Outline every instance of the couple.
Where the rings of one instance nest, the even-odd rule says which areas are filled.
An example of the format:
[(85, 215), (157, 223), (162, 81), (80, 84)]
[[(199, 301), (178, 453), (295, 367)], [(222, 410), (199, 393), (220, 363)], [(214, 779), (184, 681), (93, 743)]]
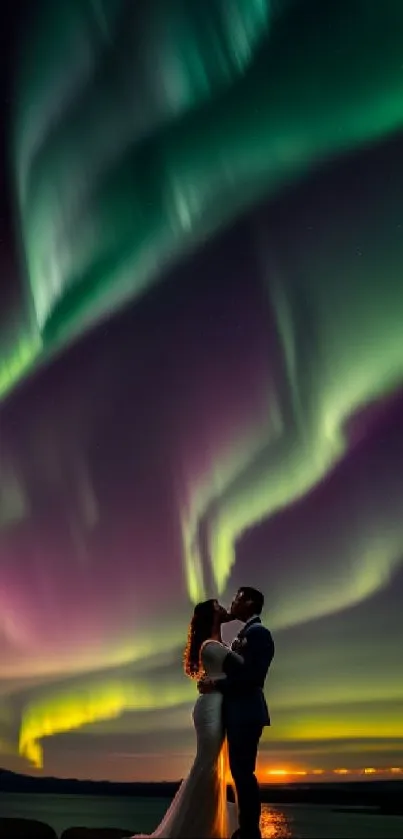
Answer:
[[(260, 797), (255, 768), (259, 741), (264, 727), (270, 725), (270, 718), (263, 692), (264, 682), (274, 654), (274, 644), (270, 631), (262, 625), (260, 616), (264, 603), (263, 594), (250, 586), (239, 589), (228, 612), (214, 599), (197, 604), (190, 625), (184, 659), (185, 672), (191, 678), (198, 680), (199, 697), (194, 705), (193, 718), (197, 741), (195, 761), (187, 777), (183, 782), (161, 823), (151, 836), (156, 839), (226, 839), (232, 834), (233, 839), (260, 839)], [(221, 624), (234, 620), (240, 620), (244, 626), (230, 648), (221, 641)], [(237, 807), (226, 802), (226, 782), (227, 756), (236, 791)]]

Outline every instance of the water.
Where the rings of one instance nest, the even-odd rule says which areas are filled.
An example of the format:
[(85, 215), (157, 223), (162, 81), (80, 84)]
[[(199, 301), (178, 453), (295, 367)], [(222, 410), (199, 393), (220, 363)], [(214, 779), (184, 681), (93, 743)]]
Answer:
[[(74, 825), (94, 828), (115, 827), (127, 830), (129, 835), (136, 831), (151, 832), (160, 820), (170, 801), (165, 799), (135, 797), (131, 798), (108, 797), (103, 798), (71, 795), (18, 794), (0, 793), (0, 815), (4, 817), (15, 817), (36, 819), (50, 824), (60, 837), (62, 831)], [(345, 812), (336, 812), (331, 806), (309, 805), (263, 805), (262, 832), (265, 839), (382, 839), (403, 839), (403, 816), (379, 816), (374, 814), (354, 812), (354, 807)]]

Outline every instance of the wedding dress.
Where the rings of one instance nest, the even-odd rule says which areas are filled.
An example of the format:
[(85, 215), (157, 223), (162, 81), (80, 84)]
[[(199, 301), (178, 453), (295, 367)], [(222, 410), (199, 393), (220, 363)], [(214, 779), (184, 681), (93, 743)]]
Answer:
[[(206, 694), (199, 695), (193, 710), (193, 720), (196, 733), (196, 755), (188, 776), (182, 783), (162, 821), (153, 833), (147, 837), (143, 834), (136, 834), (132, 839), (228, 839), (238, 826), (236, 806), (226, 801), (226, 789), (228, 778), (228, 759), (222, 721), (222, 695), (219, 691)], [(201, 651), (201, 663), (207, 678), (216, 679), (226, 678), (221, 667), (227, 654), (237, 655), (222, 643), (214, 640), (208, 640), (203, 645)]]

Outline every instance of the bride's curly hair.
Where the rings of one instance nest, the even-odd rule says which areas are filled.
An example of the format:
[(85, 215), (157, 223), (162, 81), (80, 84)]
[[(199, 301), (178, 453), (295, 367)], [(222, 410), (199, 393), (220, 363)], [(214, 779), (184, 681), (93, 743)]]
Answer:
[(200, 653), (203, 642), (210, 638), (212, 633), (216, 612), (215, 599), (210, 599), (196, 605), (194, 611), (188, 630), (187, 642), (184, 653), (183, 661), (186, 675), (193, 679), (197, 679), (202, 673), (202, 669), (200, 659)]

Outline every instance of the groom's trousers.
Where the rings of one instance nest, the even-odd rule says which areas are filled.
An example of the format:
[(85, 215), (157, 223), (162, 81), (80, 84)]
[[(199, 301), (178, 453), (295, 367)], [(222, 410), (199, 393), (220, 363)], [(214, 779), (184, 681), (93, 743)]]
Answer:
[(260, 836), (259, 822), (260, 824), (261, 807), (259, 786), (255, 774), (256, 761), (259, 742), (263, 730), (262, 726), (252, 723), (236, 724), (232, 723), (227, 726), (227, 735), (230, 769), (236, 788), (239, 816), (239, 826), (241, 835), (253, 839)]

